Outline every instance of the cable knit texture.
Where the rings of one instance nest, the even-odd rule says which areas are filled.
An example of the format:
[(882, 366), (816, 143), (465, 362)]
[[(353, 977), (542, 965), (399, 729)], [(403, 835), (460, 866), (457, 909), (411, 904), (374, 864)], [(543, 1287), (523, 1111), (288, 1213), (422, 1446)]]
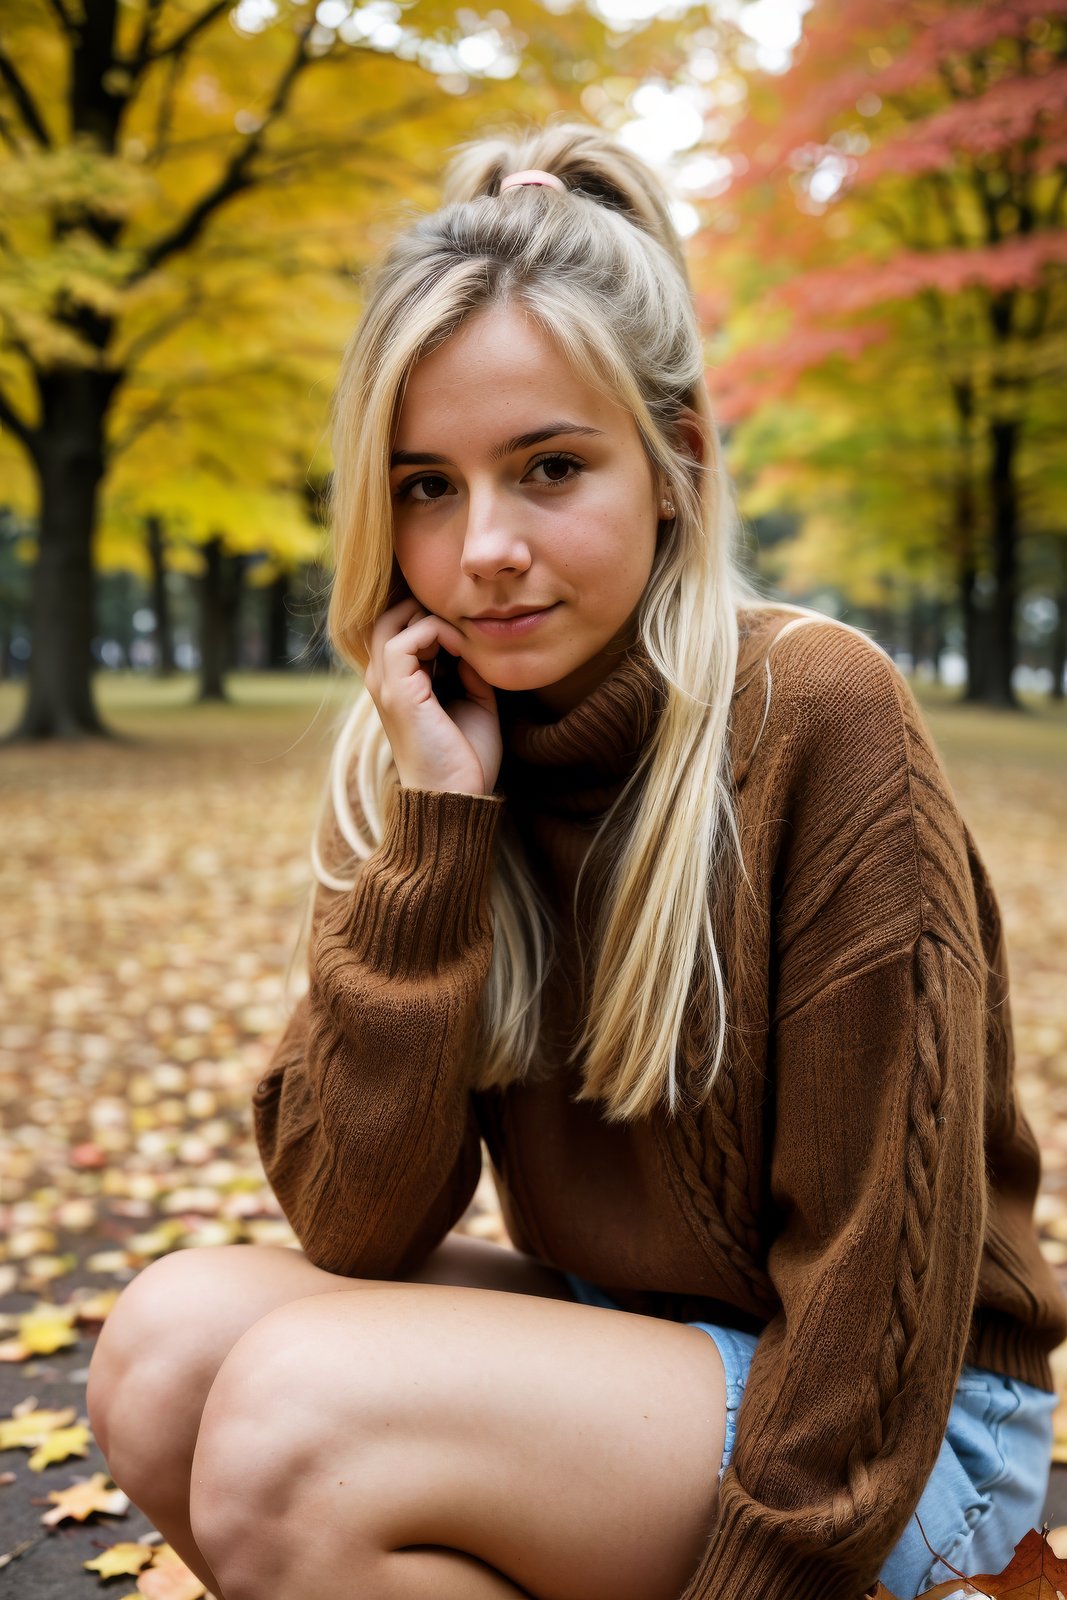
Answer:
[[(640, 644), (568, 715), (547, 722), (532, 695), (498, 693), (506, 752), (494, 796), (398, 790), (382, 842), (348, 893), (318, 890), (306, 996), (296, 1006), (253, 1101), (256, 1134), (268, 1177), (310, 1260), (337, 1273), (388, 1279), (414, 1268), (464, 1213), (478, 1180), (485, 1141), (510, 1238), (519, 1250), (598, 1283), (626, 1308), (652, 1316), (721, 1322), (759, 1335), (714, 1527), (682, 1600), (861, 1600), (910, 1519), (937, 1456), (964, 1361), (1052, 1390), (1048, 1353), (1067, 1336), (1067, 1303), (1039, 1249), (1032, 1214), (1040, 1176), (1038, 1146), (1015, 1093), (1006, 954), (995, 895), (908, 684), (873, 645), (828, 624), (804, 625), (769, 652), (787, 616), (761, 608), (745, 612), (731, 714), (730, 753), (740, 836), (754, 896), (741, 916), (737, 890), (712, 895), (712, 914), (729, 997), (726, 1059), (709, 1097), (699, 1098), (709, 1056), (705, 978), (695, 980), (678, 1068), (687, 1105), (620, 1126), (571, 1098), (581, 1080), (564, 1058), (579, 1026), (577, 973), (590, 971), (603, 884), (590, 860), (575, 925), (571, 897), (596, 824), (627, 778), (665, 703), (664, 684)], [(559, 946), (542, 993), (542, 1069), (502, 1093), (471, 1090), (471, 1061), (493, 934), (488, 892), (497, 827), (506, 812), (554, 911)]]

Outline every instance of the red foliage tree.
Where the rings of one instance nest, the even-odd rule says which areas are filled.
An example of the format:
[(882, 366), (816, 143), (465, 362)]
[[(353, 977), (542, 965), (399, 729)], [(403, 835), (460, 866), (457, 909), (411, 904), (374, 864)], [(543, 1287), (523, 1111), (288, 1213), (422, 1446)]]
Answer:
[(1055, 471), (1024, 492), (1021, 459), (1031, 431), (1048, 424), (1048, 387), (1062, 371), (1067, 244), (1063, 226), (1067, 187), (1067, 0), (891, 0), (816, 0), (789, 72), (755, 79), (744, 117), (733, 130), (733, 178), (723, 201), (741, 214), (746, 253), (765, 264), (753, 297), (763, 302), (764, 327), (789, 314), (788, 336), (749, 344), (717, 365), (710, 376), (723, 420), (736, 422), (831, 358), (854, 359), (874, 344), (918, 327), (950, 402), (956, 437), (954, 480), (950, 490), (953, 555), (967, 642), (970, 698), (1014, 706), (1020, 540), (1029, 528), (1063, 526)]

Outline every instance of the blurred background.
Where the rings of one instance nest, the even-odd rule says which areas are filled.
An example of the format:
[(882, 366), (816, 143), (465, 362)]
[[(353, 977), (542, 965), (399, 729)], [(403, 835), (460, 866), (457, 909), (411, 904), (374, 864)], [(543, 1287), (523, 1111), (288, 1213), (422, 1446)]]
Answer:
[[(119, 1541), (136, 1551), (104, 1558), (148, 1595), (159, 1538), (110, 1488), (84, 1415), (84, 1376), (93, 1336), (122, 1285), (155, 1255), (196, 1244), (292, 1241), (253, 1147), (249, 1100), (286, 1016), (282, 982), (310, 878), (307, 849), (336, 719), (355, 689), (322, 636), (331, 565), (321, 509), (330, 474), (326, 415), (341, 350), (360, 310), (360, 275), (400, 225), (436, 205), (447, 147), (515, 120), (574, 114), (607, 128), (662, 172), (685, 243), (706, 342), (707, 378), (743, 520), (749, 562), (768, 589), (868, 629), (910, 677), (997, 890), (1007, 928), (1020, 1098), (1043, 1146), (1039, 1224), (1047, 1256), (1067, 1278), (1067, 847), (1064, 830), (1067, 765), (1067, 396), (1067, 0), (678, 0), (518, 0), (487, 7), (392, 0), (3, 0), (0, 64), (0, 953), (0, 1453), (0, 1567), (17, 1560), (21, 1594), (88, 1594), (105, 1570), (82, 1565)], [(503, 1238), (488, 1176), (462, 1226)], [(1067, 1402), (1057, 1414), (1057, 1455), (1067, 1464)]]

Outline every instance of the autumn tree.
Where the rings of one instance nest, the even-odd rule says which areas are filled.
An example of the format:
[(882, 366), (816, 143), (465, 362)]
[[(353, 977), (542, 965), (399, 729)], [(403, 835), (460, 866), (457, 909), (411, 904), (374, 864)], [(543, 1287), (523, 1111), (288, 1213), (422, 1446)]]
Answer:
[[(854, 460), (856, 490), (873, 472), (860, 446), (889, 387), (911, 384), (926, 484), (939, 485), (943, 503), (931, 529), (950, 565), (966, 627), (970, 697), (1013, 706), (1021, 541), (1028, 528), (1064, 527), (1063, 474), (1040, 468), (1039, 418), (1062, 375), (1067, 308), (1065, 209), (1067, 184), (1061, 117), (1067, 93), (1065, 0), (979, 0), (963, 5), (940, 0), (816, 0), (791, 69), (778, 78), (753, 76), (747, 103), (728, 140), (731, 180), (720, 185), (718, 225), (699, 241), (709, 272), (728, 273), (741, 337), (711, 365), (711, 381), (740, 438), (763, 406), (794, 403), (804, 411), (828, 398), (816, 373), (836, 374), (860, 425)], [(887, 566), (900, 546), (897, 537), (886, 541)], [(992, 591), (984, 620), (981, 589)]]
[[(399, 218), (398, 185), (408, 206), (434, 203), (443, 149), (487, 124), (580, 109), (580, 90), (608, 55), (605, 25), (580, 7), (559, 16), (525, 0), (487, 18), (423, 0), (406, 8), (376, 0), (353, 11), (344, 0), (309, 5), (277, 0), (9, 0), (0, 47), (0, 310), (5, 338), (0, 360), (0, 454), (23, 499), (32, 498), (40, 533), (32, 603), (33, 660), (22, 737), (103, 733), (91, 694), (92, 546), (107, 475), (140, 437), (157, 433), (194, 384), (209, 386), (236, 304), (246, 311), (245, 357), (261, 377), (279, 350), (275, 311), (304, 312), (310, 363), (328, 388), (342, 334), (357, 311), (354, 274)], [(622, 74), (645, 46), (619, 39), (611, 50), (611, 70)], [(180, 370), (214, 338), (199, 374)], [(227, 393), (236, 407), (243, 398), (235, 377)]]

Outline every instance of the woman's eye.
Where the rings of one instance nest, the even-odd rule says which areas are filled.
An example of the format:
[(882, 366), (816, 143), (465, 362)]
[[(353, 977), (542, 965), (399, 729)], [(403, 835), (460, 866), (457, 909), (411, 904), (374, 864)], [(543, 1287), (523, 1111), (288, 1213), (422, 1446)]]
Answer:
[[(553, 469), (549, 474), (547, 481), (551, 483), (563, 483), (568, 481), (572, 475), (577, 476), (583, 469), (583, 463), (576, 458), (566, 455), (557, 454), (544, 457), (532, 465), (531, 471), (541, 468)], [(567, 469), (557, 476), (554, 471), (558, 468)]]
[(413, 496), (413, 492), (416, 488), (444, 486), (444, 493), (449, 489), (448, 480), (440, 475), (429, 475), (409, 481), (398, 492), (399, 498), (404, 499), (414, 498), (418, 504), (443, 498), (443, 493), (429, 493), (425, 496)]

